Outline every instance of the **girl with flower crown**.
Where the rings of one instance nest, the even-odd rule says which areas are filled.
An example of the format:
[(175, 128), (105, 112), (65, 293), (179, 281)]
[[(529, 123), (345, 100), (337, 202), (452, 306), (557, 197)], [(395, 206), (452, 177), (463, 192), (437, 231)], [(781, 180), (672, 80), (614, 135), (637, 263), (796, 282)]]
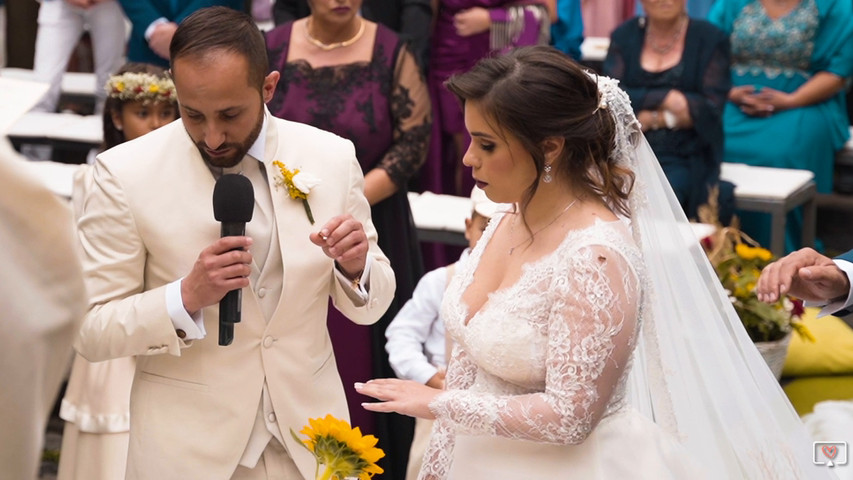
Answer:
[[(65, 421), (58, 474), (58, 480), (111, 480), (124, 478), (129, 435), (129, 398), (135, 367), (135, 358), (127, 357), (95, 363), (89, 362), (79, 355), (75, 356), (65, 395), (61, 402), (60, 417)], [(174, 86), (163, 69), (150, 64), (128, 63), (107, 80), (105, 87), (107, 94), (103, 115), (103, 151), (146, 134), (179, 118)], [(85, 215), (87, 194), (91, 180), (90, 165), (83, 165), (75, 172), (72, 199), (74, 214), (78, 221)]]

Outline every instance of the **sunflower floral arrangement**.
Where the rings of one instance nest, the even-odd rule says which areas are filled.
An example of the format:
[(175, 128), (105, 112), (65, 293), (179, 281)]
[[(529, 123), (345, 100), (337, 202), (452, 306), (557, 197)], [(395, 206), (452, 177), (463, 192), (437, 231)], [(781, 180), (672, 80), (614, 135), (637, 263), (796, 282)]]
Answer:
[[(375, 463), (385, 456), (384, 452), (375, 446), (378, 440), (374, 435), (362, 435), (358, 427), (353, 428), (345, 421), (336, 418), (327, 414), (325, 418), (309, 419), (309, 424), (299, 432), (309, 438), (303, 440), (291, 429), (291, 434), (295, 440), (305, 446), (315, 457), (317, 464), (315, 472), (315, 480), (342, 480), (350, 478), (357, 478), (361, 480), (368, 480), (375, 474), (382, 474), (384, 470)], [(320, 474), (320, 465), (324, 465), (324, 471)]]
[(289, 170), (281, 161), (274, 161), (273, 165), (279, 169), (280, 177), (276, 177), (276, 185), (284, 187), (289, 195), (293, 199), (298, 199), (302, 201), (307, 216), (312, 226), (315, 222), (308, 200), (308, 196), (311, 190), (320, 183), (320, 179), (306, 172), (302, 172), (298, 169)]
[(762, 269), (774, 260), (772, 253), (764, 248), (740, 230), (736, 217), (730, 227), (722, 227), (717, 219), (716, 212), (716, 197), (712, 192), (708, 204), (700, 208), (699, 216), (701, 221), (713, 224), (717, 227), (716, 232), (702, 240), (702, 245), (746, 330), (753, 342), (770, 342), (783, 339), (793, 330), (807, 340), (814, 342), (814, 338), (800, 318), (804, 312), (802, 300), (783, 295), (777, 302), (770, 304), (759, 301), (754, 291)]

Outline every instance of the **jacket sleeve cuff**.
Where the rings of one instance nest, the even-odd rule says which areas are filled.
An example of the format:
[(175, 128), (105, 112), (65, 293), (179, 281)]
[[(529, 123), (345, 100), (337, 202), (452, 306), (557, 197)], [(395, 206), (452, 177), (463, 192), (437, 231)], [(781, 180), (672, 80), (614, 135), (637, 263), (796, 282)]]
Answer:
[(366, 260), (364, 269), (361, 274), (357, 279), (348, 279), (336, 266), (335, 271), (335, 275), (341, 285), (346, 289), (348, 293), (353, 293), (355, 297), (361, 300), (362, 304), (366, 303), (369, 297), (369, 275), (372, 262), (372, 258), (369, 254)]
[(150, 42), (151, 38), (156, 27), (162, 24), (169, 23), (169, 20), (164, 17), (161, 17), (150, 23), (146, 29), (144, 33), (144, 37), (146, 41)]
[(181, 292), (181, 284), (183, 278), (180, 279), (168, 284), (165, 290), (167, 311), (176, 331), (182, 331), (186, 334), (181, 340), (186, 340), (201, 339), (205, 337), (206, 333), (203, 322), (203, 309), (192, 316), (187, 313), (184, 307)]

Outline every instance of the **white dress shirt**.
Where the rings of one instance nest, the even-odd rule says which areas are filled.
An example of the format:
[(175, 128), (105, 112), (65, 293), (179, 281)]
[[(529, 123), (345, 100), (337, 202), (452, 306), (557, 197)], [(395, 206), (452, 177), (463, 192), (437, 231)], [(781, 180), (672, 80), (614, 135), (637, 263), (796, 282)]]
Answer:
[[(389, 362), (398, 377), (412, 380), (425, 384), (441, 369), (446, 368), (446, 336), (443, 322), (440, 317), (440, 307), (447, 284), (448, 267), (441, 267), (425, 274), (418, 283), (410, 300), (402, 307), (386, 330), (386, 350), (389, 355)], [(466, 249), (457, 263), (464, 261), (468, 256), (470, 250)]]
[[(834, 263), (847, 275), (848, 279), (851, 279), (851, 286), (847, 296), (844, 300), (838, 300), (825, 305), (823, 307), (817, 316), (819, 317), (827, 315), (832, 315), (842, 310), (850, 310), (853, 305), (853, 263), (839, 259), (833, 259)], [(821, 304), (816, 302), (807, 302), (806, 306), (821, 306)], [(849, 315), (849, 313), (845, 311), (839, 316), (844, 316)]]

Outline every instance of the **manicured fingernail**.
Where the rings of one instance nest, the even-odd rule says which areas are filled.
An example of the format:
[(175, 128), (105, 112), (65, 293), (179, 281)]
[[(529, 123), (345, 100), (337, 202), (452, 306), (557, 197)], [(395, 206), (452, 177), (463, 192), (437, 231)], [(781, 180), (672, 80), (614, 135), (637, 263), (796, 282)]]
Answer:
[(358, 389), (362, 388), (364, 385), (364, 383), (359, 382), (355, 382), (354, 385), (355, 388)]

